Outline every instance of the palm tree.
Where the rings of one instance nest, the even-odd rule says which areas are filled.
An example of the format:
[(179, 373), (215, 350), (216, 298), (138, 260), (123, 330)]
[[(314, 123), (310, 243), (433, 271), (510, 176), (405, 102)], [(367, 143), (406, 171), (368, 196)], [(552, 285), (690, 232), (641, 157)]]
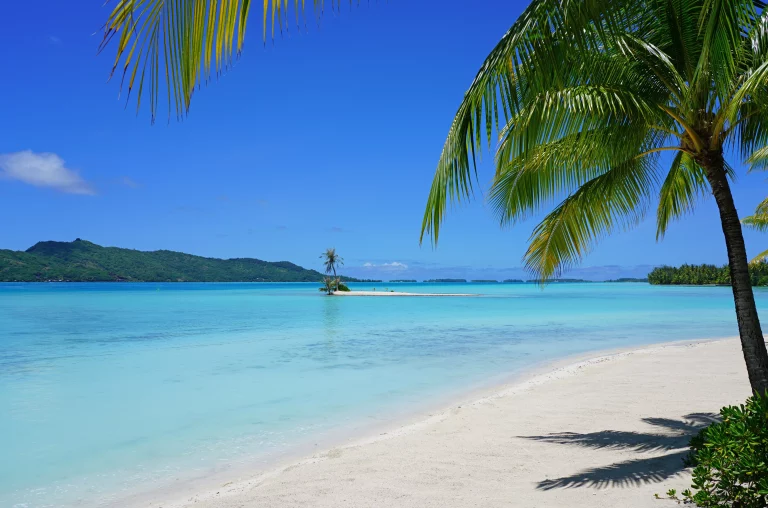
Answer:
[(324, 291), (328, 295), (333, 294), (338, 287), (338, 280), (328, 276), (323, 278), (323, 287), (320, 288), (320, 291)]
[[(742, 224), (762, 232), (768, 231), (768, 197), (758, 205), (753, 215), (745, 217), (741, 220)], [(762, 262), (768, 258), (768, 250), (765, 250), (753, 258), (750, 262), (750, 264), (754, 264)]]
[(323, 259), (324, 266), (326, 274), (333, 274), (333, 278), (337, 280), (337, 275), (336, 271), (337, 267), (341, 267), (344, 263), (343, 259), (339, 256), (334, 248), (329, 248), (321, 254), (320, 258)]
[(657, 238), (661, 240), (670, 222), (693, 210), (700, 197), (711, 195), (715, 197), (727, 248), (738, 325), (751, 387), (761, 393), (768, 389), (768, 357), (752, 290), (743, 235), (730, 187), (734, 173), (725, 156), (735, 151), (755, 167), (768, 165), (768, 50), (768, 18), (762, 3), (749, 0), (534, 0), (488, 56), (463, 99), (448, 134), (429, 195), (421, 233), (436, 242), (448, 202), (471, 198), (476, 155), (485, 140), (490, 145), (494, 128), (500, 134), (489, 200), (502, 224), (513, 224), (550, 206), (555, 206), (535, 228), (523, 262), (540, 279), (552, 278), (581, 260), (603, 236), (639, 223), (658, 192)]
[[(727, 248), (739, 331), (752, 389), (768, 390), (768, 357), (751, 287), (743, 235), (730, 188), (733, 172), (724, 155), (733, 150), (755, 167), (768, 165), (768, 21), (762, 0), (534, 0), (488, 56), (463, 99), (450, 130), (434, 178), (422, 226), (422, 238), (429, 233), (436, 243), (448, 202), (472, 197), (474, 158), (496, 129), (500, 138), (489, 198), (503, 224), (513, 224), (557, 202), (534, 231), (524, 262), (539, 280), (554, 277), (580, 260), (603, 235), (638, 224), (658, 191), (657, 238), (662, 238), (670, 222), (692, 211), (700, 196), (714, 195)], [(107, 22), (102, 49), (113, 39), (118, 40), (114, 70), (120, 68), (129, 93), (137, 85), (137, 109), (143, 92), (148, 92), (153, 119), (158, 106), (159, 83), (166, 79), (170, 109), (180, 116), (187, 113), (193, 92), (213, 73), (221, 72), (241, 50), (251, 3), (247, 0), (118, 0)], [(262, 13), (266, 39), (269, 13), (273, 32), (288, 25), (288, 0), (268, 0)], [(323, 0), (313, 0), (316, 13), (322, 13)], [(330, 0), (331, 8), (339, 7), (341, 0)]]

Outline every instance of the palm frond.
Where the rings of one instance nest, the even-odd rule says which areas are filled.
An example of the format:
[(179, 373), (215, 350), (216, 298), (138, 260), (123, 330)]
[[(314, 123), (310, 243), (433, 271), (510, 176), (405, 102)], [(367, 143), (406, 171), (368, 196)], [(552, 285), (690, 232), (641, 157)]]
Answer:
[(751, 155), (746, 162), (751, 166), (750, 170), (763, 170), (768, 168), (768, 146), (765, 146), (754, 151)]
[(744, 217), (741, 221), (744, 225), (762, 232), (768, 231), (768, 215), (753, 215)]
[(768, 198), (767, 198), (757, 205), (754, 215), (744, 217), (741, 221), (744, 225), (762, 232), (768, 231)]
[(768, 140), (768, 84), (758, 87), (757, 91), (748, 97), (748, 100), (743, 100), (735, 119), (731, 121), (725, 134), (728, 145), (737, 150), (745, 161), (751, 166), (750, 170), (764, 169), (766, 160)]
[[(159, 103), (159, 96), (163, 81), (167, 92), (169, 118), (174, 110), (178, 119), (188, 112), (194, 91), (207, 81), (211, 75), (218, 75), (229, 67), (242, 50), (252, 4), (251, 0), (117, 0), (104, 26), (104, 35), (98, 51), (103, 51), (116, 40), (116, 54), (111, 75), (121, 73), (121, 91), (125, 86), (129, 97), (137, 85), (137, 111), (145, 94), (149, 96), (151, 117), (154, 123)], [(296, 24), (300, 24), (300, 14), (305, 13), (305, 0), (263, 0), (263, 39), (267, 39), (267, 30), (271, 25), (271, 37), (275, 38), (275, 29), (288, 29), (291, 9), (295, 12)], [(343, 0), (313, 0), (314, 11), (317, 17), (323, 13), (326, 3), (333, 9), (339, 9)]]
[(698, 200), (709, 194), (710, 188), (703, 169), (696, 163), (688, 153), (678, 152), (674, 159), (670, 170), (661, 188), (657, 216), (657, 230), (656, 237), (658, 241), (663, 238), (670, 223), (688, 213), (693, 211)]
[(524, 154), (507, 162), (498, 161), (496, 173), (489, 194), (489, 202), (502, 224), (511, 224), (527, 218), (558, 198), (569, 195), (589, 181), (611, 170), (617, 161), (627, 161), (636, 156), (646, 140), (646, 133), (632, 125), (617, 125), (573, 134), (552, 142), (539, 144)]
[(657, 183), (656, 157), (649, 156), (629, 161), (597, 177), (583, 185), (545, 217), (532, 233), (530, 245), (525, 255), (525, 265), (540, 281), (558, 276), (562, 271), (579, 262), (601, 238), (617, 229), (628, 229), (641, 221), (650, 201), (650, 193)]
[(692, 2), (684, 0), (660, 0), (650, 3), (656, 18), (665, 22), (665, 26), (669, 28), (669, 41), (659, 49), (669, 56), (675, 69), (679, 70), (685, 82), (693, 81), (695, 70), (701, 53), (700, 34), (698, 19), (700, 6), (698, 2)]
[(695, 73), (693, 87), (708, 91), (714, 87), (717, 97), (721, 99), (729, 97), (741, 58), (740, 51), (743, 47), (742, 42), (744, 38), (743, 28), (753, 25), (759, 15), (754, 0), (704, 0), (700, 9), (699, 25), (702, 38), (701, 45), (702, 49)]
[(765, 250), (750, 260), (750, 264), (755, 264), (759, 263), (764, 262), (768, 259), (768, 250)]
[(602, 0), (534, 0), (526, 9), (487, 57), (465, 95), (451, 125), (436, 171), (422, 224), (421, 240), (430, 233), (435, 243), (449, 202), (471, 197), (473, 190), (473, 171), (485, 140), (490, 145), (493, 130), (507, 123), (508, 119), (517, 113), (528, 90), (543, 90), (552, 79), (548, 74), (558, 65), (563, 65), (562, 57), (564, 52), (600, 48), (614, 35), (622, 32), (621, 25), (642, 19), (627, 13), (638, 9), (637, 2)]

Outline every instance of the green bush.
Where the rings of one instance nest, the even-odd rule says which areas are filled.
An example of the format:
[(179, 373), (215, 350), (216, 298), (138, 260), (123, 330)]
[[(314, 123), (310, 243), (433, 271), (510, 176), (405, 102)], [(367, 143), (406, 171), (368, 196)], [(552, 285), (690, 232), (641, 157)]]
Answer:
[[(710, 265), (691, 265), (685, 264), (679, 267), (662, 266), (656, 268), (648, 274), (648, 283), (656, 285), (731, 285), (729, 265), (720, 266)], [(759, 262), (750, 264), (749, 270), (753, 286), (768, 286), (768, 262)]]
[(343, 282), (339, 282), (338, 284), (337, 291), (345, 292), (349, 292), (351, 291), (349, 287), (344, 283)]
[(756, 394), (743, 405), (725, 407), (720, 412), (723, 421), (708, 426), (692, 439), (690, 459), (694, 465), (692, 491), (683, 492), (684, 499), (701, 507), (765, 508), (768, 504), (768, 392), (763, 396)]

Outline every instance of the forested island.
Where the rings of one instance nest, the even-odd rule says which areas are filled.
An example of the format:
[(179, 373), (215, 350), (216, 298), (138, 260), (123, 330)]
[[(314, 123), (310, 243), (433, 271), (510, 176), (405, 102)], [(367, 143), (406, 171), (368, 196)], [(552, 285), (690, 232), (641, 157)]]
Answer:
[[(92, 282), (118, 281), (133, 282), (316, 282), (323, 279), (323, 274), (286, 261), (270, 262), (249, 258), (221, 259), (204, 257), (164, 250), (149, 252), (113, 247), (103, 247), (88, 241), (78, 239), (72, 242), (41, 241), (25, 251), (0, 250), (0, 282), (43, 282), (47, 281)], [(342, 277), (342, 281), (357, 281), (357, 279)]]
[[(648, 274), (648, 283), (656, 285), (722, 285), (731, 286), (730, 271), (728, 265), (718, 266), (709, 264), (695, 265), (685, 264), (679, 267), (664, 266), (656, 268)], [(750, 265), (750, 274), (753, 286), (768, 286), (768, 263), (756, 263)]]

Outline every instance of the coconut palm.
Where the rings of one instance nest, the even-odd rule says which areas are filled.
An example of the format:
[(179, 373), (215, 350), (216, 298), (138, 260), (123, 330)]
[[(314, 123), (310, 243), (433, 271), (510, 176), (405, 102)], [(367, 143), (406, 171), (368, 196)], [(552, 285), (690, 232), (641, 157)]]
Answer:
[(540, 279), (552, 278), (580, 261), (603, 236), (638, 224), (657, 195), (657, 238), (662, 239), (670, 222), (693, 210), (700, 197), (715, 197), (727, 248), (738, 325), (751, 386), (762, 393), (768, 388), (768, 357), (752, 291), (742, 231), (730, 187), (734, 172), (725, 155), (733, 153), (757, 167), (768, 165), (768, 45), (768, 18), (761, 3), (746, 0), (534, 0), (491, 52), (466, 93), (450, 128), (431, 188), (421, 231), (436, 240), (449, 202), (472, 197), (476, 154), (498, 131), (495, 171), (488, 197), (502, 224), (512, 224), (550, 208), (533, 232), (523, 262)]
[(333, 278), (336, 279), (337, 277), (337, 267), (341, 267), (344, 263), (343, 259), (339, 256), (334, 248), (329, 248), (321, 254), (320, 258), (323, 259), (324, 266), (326, 274), (333, 274)]
[[(764, 199), (757, 207), (754, 214), (743, 218), (741, 221), (744, 225), (762, 232), (768, 231), (768, 199)], [(752, 264), (763, 262), (768, 258), (768, 250), (765, 250), (753, 258), (749, 263)]]

